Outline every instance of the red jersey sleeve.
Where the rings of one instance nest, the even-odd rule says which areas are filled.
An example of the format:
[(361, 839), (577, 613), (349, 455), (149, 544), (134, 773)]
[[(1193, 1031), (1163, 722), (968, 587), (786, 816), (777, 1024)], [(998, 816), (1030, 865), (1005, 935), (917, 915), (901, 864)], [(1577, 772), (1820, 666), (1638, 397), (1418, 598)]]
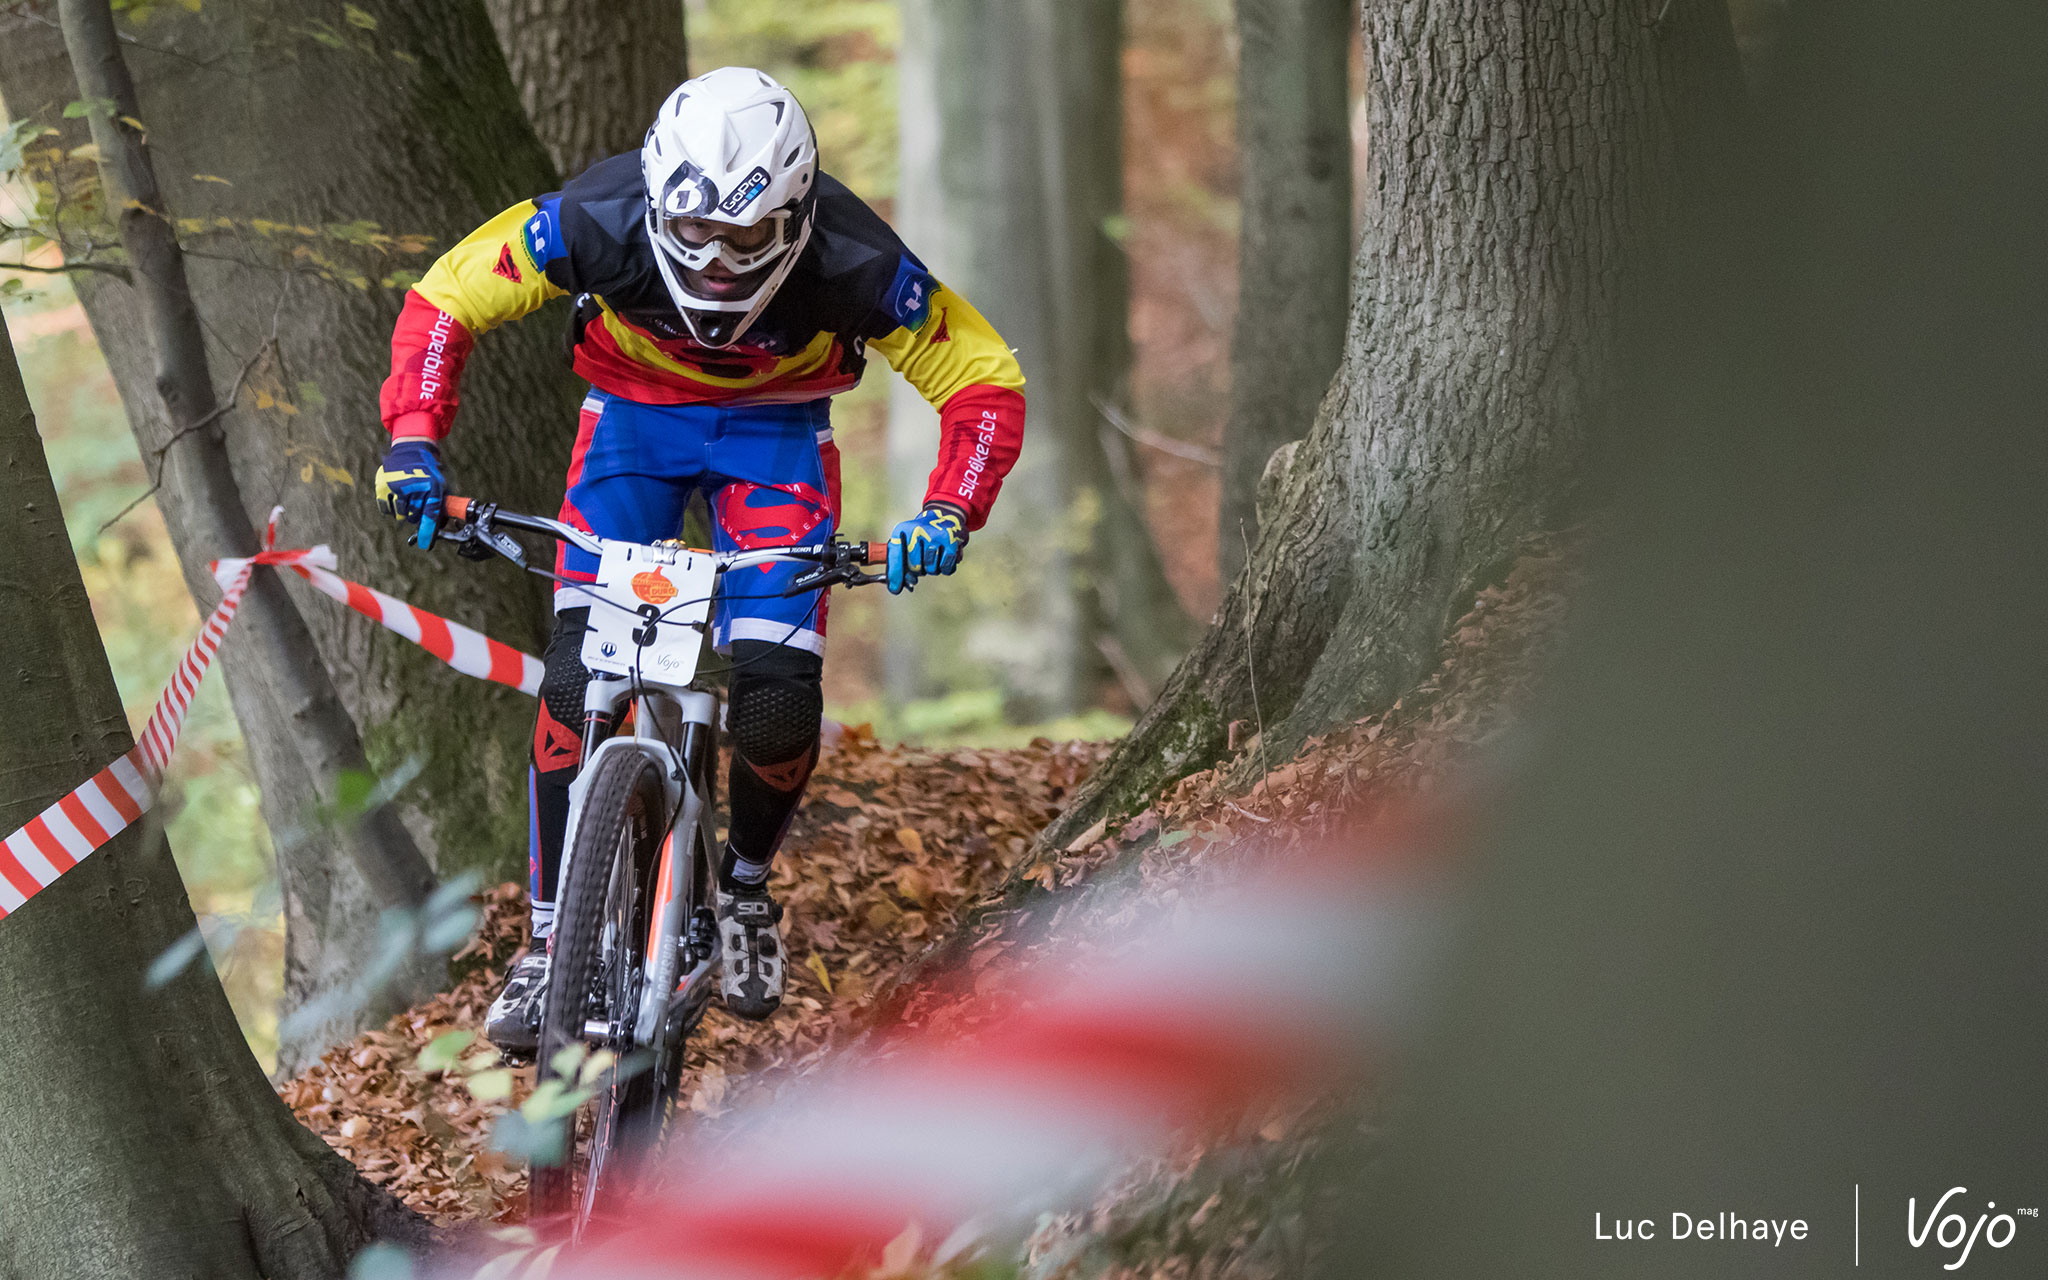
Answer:
[(941, 427), (939, 456), (928, 482), (926, 500), (962, 509), (969, 531), (983, 527), (1004, 479), (1019, 455), (1025, 424), (1024, 376), (1013, 354), (992, 325), (964, 300), (936, 281), (929, 281), (929, 295), (898, 329), (870, 343), (938, 410)]
[(427, 434), (438, 440), (446, 436), (459, 402), (458, 390), (462, 369), (477, 336), (495, 326), (525, 316), (566, 290), (550, 278), (536, 255), (535, 243), (555, 240), (545, 234), (551, 216), (529, 199), (502, 211), (441, 256), (407, 295), (393, 336), (391, 374), (382, 388), (380, 410), (386, 428), (406, 435)]
[(467, 327), (413, 290), (408, 292), (393, 334), (390, 375), (383, 384), (380, 396), (380, 415), (387, 430), (408, 435), (426, 434), (437, 441), (446, 437), (459, 404), (459, 379), (475, 340)]
[(1025, 404), (1022, 393), (1012, 388), (976, 384), (954, 393), (940, 409), (941, 439), (938, 461), (928, 480), (926, 503), (943, 503), (963, 510), (970, 532), (984, 525), (1005, 477), (1017, 459), (1022, 441)]

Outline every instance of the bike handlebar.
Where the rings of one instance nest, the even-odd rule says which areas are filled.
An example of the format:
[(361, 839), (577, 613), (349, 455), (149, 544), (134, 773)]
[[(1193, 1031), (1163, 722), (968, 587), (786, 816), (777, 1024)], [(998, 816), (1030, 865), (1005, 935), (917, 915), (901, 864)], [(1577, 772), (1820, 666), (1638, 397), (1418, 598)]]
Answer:
[[(456, 523), (468, 525), (479, 508), (488, 510), (492, 523), (537, 533), (571, 543), (594, 555), (603, 553), (599, 539), (562, 521), (489, 507), (468, 497), (450, 496), (443, 500), (443, 515)], [(876, 565), (886, 564), (888, 543), (884, 542), (839, 542), (827, 547), (763, 548), (755, 551), (715, 553), (713, 557), (722, 568), (774, 559), (813, 562), (831, 562)]]

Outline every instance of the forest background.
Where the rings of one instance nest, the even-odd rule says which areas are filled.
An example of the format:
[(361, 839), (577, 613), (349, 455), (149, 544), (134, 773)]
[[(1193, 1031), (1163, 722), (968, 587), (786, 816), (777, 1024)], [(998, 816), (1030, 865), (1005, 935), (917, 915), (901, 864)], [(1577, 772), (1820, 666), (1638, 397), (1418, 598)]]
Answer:
[[(1218, 460), (1231, 399), (1231, 335), (1237, 300), (1236, 38), (1229, 0), (1129, 0), (1122, 60), (1124, 104), (1123, 209), (1113, 233), (1131, 257), (1131, 412), (1146, 518), (1168, 580), (1189, 618), (1209, 619), (1219, 601)], [(0, 272), (0, 289), (91, 599), (131, 721), (139, 726), (197, 622), (161, 517), (144, 495), (149, 486), (111, 378), (82, 313), (61, 275)], [(899, 193), (897, 53), (903, 18), (893, 0), (688, 0), (689, 69), (755, 64), (788, 82), (811, 113), (827, 167), (890, 217)], [(1002, 635), (1029, 600), (1003, 592), (995, 574), (971, 558), (961, 578), (945, 587), (964, 607), (939, 614), (952, 631), (927, 637), (932, 650), (966, 654), (912, 691), (888, 678), (883, 598), (852, 593), (834, 608), (834, 655), (827, 672), (827, 715), (846, 723), (871, 723), (882, 739), (932, 743), (1015, 744), (1038, 736), (1108, 738), (1124, 732), (1137, 708), (1117, 681), (1102, 681), (1077, 712), (1048, 719), (1007, 691), (999, 657), (981, 661), (972, 634)], [(243, 1030), (267, 1067), (275, 1053), (283, 942), (274, 859), (242, 738), (220, 680), (203, 688), (174, 769), (168, 806), (170, 840)], [(893, 375), (878, 365), (862, 387), (837, 402), (834, 425), (846, 460), (846, 530), (876, 536), (899, 516), (889, 494), (887, 432)], [(1358, 50), (1353, 49), (1353, 174), (1366, 173)], [(307, 462), (309, 482), (360, 488), (366, 481)], [(1766, 0), (1735, 5), (1738, 27)]]

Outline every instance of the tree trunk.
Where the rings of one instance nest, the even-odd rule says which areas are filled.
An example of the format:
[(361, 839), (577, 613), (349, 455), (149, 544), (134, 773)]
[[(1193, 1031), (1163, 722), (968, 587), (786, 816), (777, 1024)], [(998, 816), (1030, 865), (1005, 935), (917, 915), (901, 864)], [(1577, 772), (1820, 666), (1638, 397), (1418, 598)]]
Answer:
[[(199, 964), (160, 990), (143, 990), (149, 962), (196, 924), (160, 828), (138, 822), (0, 923), (0, 1002), (10, 1021), (0, 1047), (0, 1253), (7, 1276), (35, 1280), (148, 1276), (200, 1280), (329, 1280), (374, 1235), (423, 1239), (425, 1225), (292, 1119), (251, 1056), (211, 968)], [(0, 592), (0, 636), (6, 637), (12, 727), (0, 740), (0, 829), (12, 831), (132, 746), (7, 335), (0, 323), (0, 542), (9, 548), (9, 581)]]
[[(1030, 424), (1024, 454), (991, 523), (968, 555), (1019, 585), (1021, 598), (995, 607), (956, 588), (891, 609), (892, 691), (901, 696), (938, 691), (943, 681), (917, 666), (934, 633), (966, 631), (969, 653), (993, 654), (1010, 679), (1018, 715), (1059, 714), (1088, 704), (1100, 680), (1116, 673), (1142, 704), (1186, 644), (1187, 624), (1166, 581), (1140, 511), (1136, 462), (1108, 419), (1128, 402), (1128, 262), (1110, 233), (1121, 204), (1120, 5), (1037, 0), (1024, 4), (910, 2), (904, 7), (904, 40), (898, 56), (902, 158), (897, 217), (906, 239), (940, 278), (975, 304), (1017, 350), (1026, 374)], [(897, 388), (890, 423), (892, 488), (905, 505), (920, 500), (936, 442), (935, 420), (913, 393)]]
[(1224, 436), (1218, 554), (1223, 582), (1229, 583), (1244, 566), (1248, 545), (1257, 539), (1256, 486), (1274, 449), (1306, 435), (1343, 354), (1350, 271), (1353, 194), (1348, 80), (1352, 0), (1238, 0), (1235, 7), (1239, 46), (1237, 125), (1240, 202), (1239, 299), (1232, 348), (1231, 414)]
[[(1371, 1141), (1373, 1199), (1343, 1198), (1355, 1236), (1312, 1273), (1318, 1280), (1641, 1276), (2039, 1274), (2039, 1220), (1994, 1215), (2038, 1208), (2048, 1115), (2039, 1098), (2048, 1024), (2033, 1015), (2048, 954), (2040, 904), (2048, 901), (2048, 792), (2041, 787), (2042, 621), (2048, 614), (2040, 485), (2048, 465), (2043, 173), (2012, 163), (2048, 132), (2048, 9), (2014, 6), (1996, 23), (1960, 22), (1942, 5), (1792, 5), (1773, 78), (1789, 98), (1769, 114), (1739, 198), (1692, 236), (1631, 361), (1642, 440), (1600, 482), (1617, 506), (1543, 708), (1522, 727), (1459, 866), (1464, 891), (1444, 973), (1431, 992), (1428, 1040), (1399, 1074), (1400, 1118)], [(1764, 1246), (1665, 1244), (1665, 1208), (1726, 1199), (1808, 1219), (1807, 1258), (1761, 1261)], [(1991, 1222), (1971, 1253), (1898, 1229), (1910, 1196), (1922, 1221), (1939, 1195), (1967, 1183), (1966, 1223)], [(1655, 1206), (1660, 1239), (1641, 1247), (1594, 1242), (1587, 1217)]]
[(1275, 512), (1213, 626), (1145, 717), (1044, 838), (1055, 847), (1101, 818), (1149, 802), (1160, 787), (1222, 758), (1234, 719), (1259, 733), (1239, 767), (1249, 772), (1288, 758), (1309, 734), (1391, 704), (1424, 673), (1461, 602), (1528, 534), (1559, 519), (1583, 443), (1609, 402), (1616, 341), (1646, 241), (1668, 218), (1683, 170), (1736, 109), (1742, 88), (1723, 1), (1548, 0), (1514, 7), (1473, 0), (1376, 0), (1365, 7), (1373, 197), (1356, 263), (1347, 355), (1308, 435), (1277, 480)]
[[(423, 271), (428, 256), (363, 245), (365, 221), (446, 247), (495, 211), (554, 185), (555, 173), (522, 117), (480, 3), (357, 5), (373, 26), (327, 26), (327, 8), (300, 0), (253, 12), (231, 6), (157, 8), (140, 43), (130, 46), (145, 124), (191, 264), (191, 285), (216, 370), (250, 370), (221, 426), (249, 519), (283, 502), (287, 544), (331, 543), (347, 575), (528, 649), (542, 644), (547, 593), (533, 580), (411, 551), (370, 502), (367, 481), (384, 446), (376, 405), (405, 270)], [(411, 644), (296, 584), (289, 584), (374, 767), (385, 772), (416, 756), (426, 766), (399, 805), (406, 826), (443, 875), (466, 866), (512, 876), (522, 866), (528, 698), (456, 675)], [(519, 509), (553, 511), (572, 438), (576, 389), (558, 354), (558, 326), (544, 315), (482, 342), (465, 381), (466, 413), (447, 454), (455, 486)], [(287, 930), (286, 1009), (347, 980), (374, 933), (377, 910), (364, 881), (319, 839), (278, 841)], [(224, 651), (230, 687), (275, 834), (302, 828), (315, 778), (299, 763), (298, 728), (244, 659), (238, 634)], [(76, 283), (148, 461), (170, 440), (134, 293), (110, 279), (81, 274)], [(64, 104), (78, 97), (56, 30), (27, 15), (0, 16), (0, 86), (12, 114), (63, 123)], [(207, 558), (254, 549), (208, 545), (197, 496), (167, 488), (158, 495), (191, 582)], [(286, 1068), (377, 1011), (279, 1049)]]
[[(89, 114), (103, 192), (112, 207), (150, 345), (168, 444), (158, 460), (162, 485), (185, 512), (178, 523), (189, 590), (202, 602), (217, 590), (203, 570), (206, 547), (252, 546), (258, 541), (214, 423), (219, 414), (205, 343), (175, 232), (163, 214), (162, 194), (142, 131), (129, 123), (140, 109), (106, 0), (64, 0), (60, 7), (66, 43), (86, 100), (105, 101), (110, 109)], [(342, 708), (324, 666), (308, 659), (313, 650), (305, 622), (274, 573), (251, 581), (243, 611), (241, 651), (276, 705), (272, 712), (298, 726), (297, 746), (321, 804), (337, 805), (342, 775), (367, 769), (355, 725)], [(344, 840), (375, 897), (384, 906), (418, 906), (432, 892), (435, 879), (405, 829), (379, 809)]]
[(1041, 272), (1051, 300), (1051, 377), (1032, 401), (1032, 414), (1059, 432), (1071, 489), (1068, 502), (1085, 504), (1088, 538), (1082, 550), (1084, 626), (1098, 657), (1114, 671), (1139, 709), (1148, 703), (1193, 641), (1194, 631), (1169, 584), (1144, 518), (1143, 476), (1133, 442), (1113, 424), (1131, 412), (1130, 264), (1117, 231), (1123, 208), (1122, 84), (1123, 6), (1120, 0), (1029, 0), (1032, 102), (1036, 106), (1045, 240)]
[[(1016, 597), (999, 615), (960, 578), (934, 583), (889, 609), (892, 692), (899, 698), (943, 693), (957, 672), (956, 648), (986, 659), (999, 675), (1014, 713), (1030, 718), (1066, 713), (1084, 701), (1087, 669), (1071, 546), (1056, 533), (1069, 491), (1066, 452), (1039, 409), (1049, 388), (1052, 318), (1036, 247), (1044, 243), (1044, 208), (1036, 187), (1039, 159), (1029, 95), (1032, 76), (1021, 56), (1026, 31), (1020, 6), (996, 0), (908, 0), (899, 60), (903, 158), (897, 216), (907, 242), (941, 280), (981, 310), (1017, 351), (1026, 375), (1030, 423), (1023, 452), (987, 527), (974, 535), (968, 562), (1009, 577)], [(907, 515), (921, 502), (938, 441), (936, 415), (899, 380), (890, 429), (892, 488)]]
[(485, 0), (524, 110), (560, 175), (573, 176), (599, 159), (638, 147), (661, 102), (687, 75), (687, 48), (683, 0)]

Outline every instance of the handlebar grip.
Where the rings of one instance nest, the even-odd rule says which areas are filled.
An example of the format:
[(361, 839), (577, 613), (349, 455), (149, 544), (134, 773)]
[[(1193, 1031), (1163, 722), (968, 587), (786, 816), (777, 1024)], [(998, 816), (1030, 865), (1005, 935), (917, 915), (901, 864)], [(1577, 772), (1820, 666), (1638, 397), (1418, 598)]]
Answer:
[(467, 520), (472, 502), (470, 498), (450, 495), (443, 499), (443, 511), (446, 518), (459, 523)]
[(870, 542), (861, 543), (861, 563), (867, 565), (875, 565), (886, 564), (888, 556), (888, 542)]

